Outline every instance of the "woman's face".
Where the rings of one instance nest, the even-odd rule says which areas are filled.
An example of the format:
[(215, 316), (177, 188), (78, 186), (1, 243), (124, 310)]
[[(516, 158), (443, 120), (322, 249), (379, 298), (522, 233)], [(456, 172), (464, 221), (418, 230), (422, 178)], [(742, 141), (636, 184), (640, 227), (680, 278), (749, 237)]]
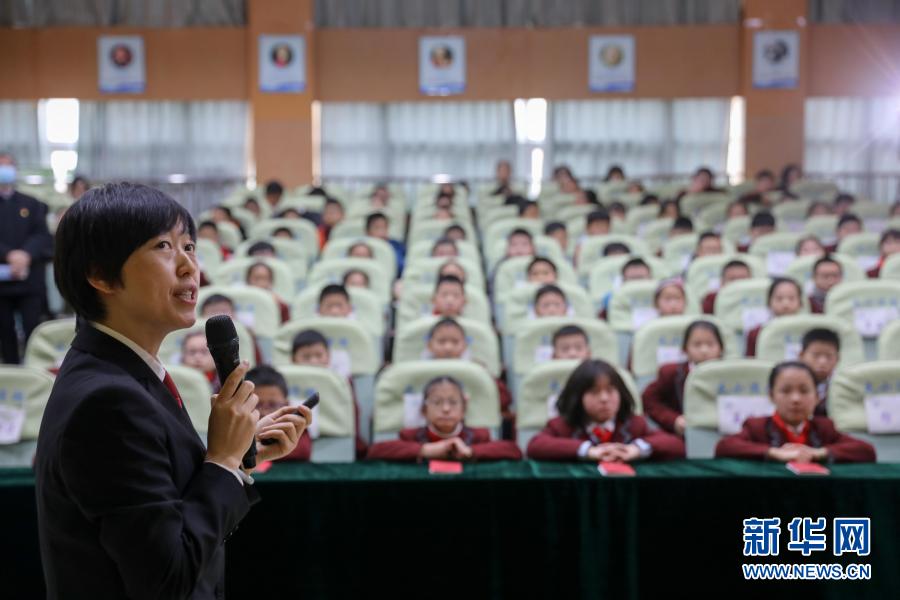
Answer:
[(593, 386), (585, 392), (582, 398), (582, 402), (585, 413), (592, 422), (603, 423), (615, 417), (618, 412), (621, 402), (620, 392), (612, 383), (608, 376), (599, 376), (595, 381)]
[(787, 368), (782, 371), (776, 379), (770, 392), (770, 396), (777, 412), (786, 423), (792, 426), (798, 426), (810, 417), (818, 401), (816, 385), (812, 377), (806, 370), (799, 368)]
[(692, 332), (685, 345), (685, 352), (690, 362), (694, 364), (699, 364), (706, 361), (720, 358), (722, 353), (722, 348), (714, 334), (706, 328), (696, 328)]

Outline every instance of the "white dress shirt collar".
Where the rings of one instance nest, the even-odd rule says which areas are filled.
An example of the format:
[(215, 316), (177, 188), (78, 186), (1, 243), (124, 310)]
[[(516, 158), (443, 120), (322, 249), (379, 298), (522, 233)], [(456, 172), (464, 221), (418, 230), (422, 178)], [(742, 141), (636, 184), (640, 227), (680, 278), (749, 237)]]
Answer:
[(126, 346), (130, 349), (147, 364), (161, 382), (165, 379), (166, 371), (161, 362), (158, 358), (152, 355), (129, 338), (105, 325), (91, 321), (90, 325), (100, 331), (112, 337)]

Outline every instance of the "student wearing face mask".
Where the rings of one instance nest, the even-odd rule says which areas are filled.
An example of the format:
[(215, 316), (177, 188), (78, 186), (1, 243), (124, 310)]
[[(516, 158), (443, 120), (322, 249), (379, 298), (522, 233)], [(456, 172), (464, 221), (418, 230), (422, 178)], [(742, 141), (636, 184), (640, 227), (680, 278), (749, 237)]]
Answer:
[(15, 316), (19, 315), (23, 325), (26, 341), (39, 322), (46, 294), (45, 265), (52, 257), (53, 241), (47, 226), (47, 205), (14, 189), (18, 172), (12, 154), (0, 152), (0, 346), (3, 363), (18, 364), (20, 359), (19, 346), (15, 325)]

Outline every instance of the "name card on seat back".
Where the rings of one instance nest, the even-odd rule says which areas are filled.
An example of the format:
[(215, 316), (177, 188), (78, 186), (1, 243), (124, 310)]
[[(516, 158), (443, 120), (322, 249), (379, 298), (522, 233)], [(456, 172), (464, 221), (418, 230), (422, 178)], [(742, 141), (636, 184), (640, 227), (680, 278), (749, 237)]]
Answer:
[(767, 396), (755, 395), (720, 395), (717, 399), (718, 421), (718, 431), (723, 434), (731, 434), (738, 433), (742, 428), (744, 422), (747, 418), (772, 415), (775, 407)]
[(895, 434), (900, 433), (900, 394), (874, 394), (865, 396), (865, 409), (868, 432), (872, 434)]

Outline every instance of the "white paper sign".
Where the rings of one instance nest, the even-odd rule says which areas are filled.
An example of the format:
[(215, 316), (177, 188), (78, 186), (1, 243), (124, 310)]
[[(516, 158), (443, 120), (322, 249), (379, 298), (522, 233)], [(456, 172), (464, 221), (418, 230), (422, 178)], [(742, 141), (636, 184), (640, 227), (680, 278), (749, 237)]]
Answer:
[(784, 349), (784, 360), (794, 360), (798, 358), (802, 350), (802, 342), (786, 342)]
[(771, 314), (768, 308), (764, 306), (760, 306), (758, 307), (746, 307), (742, 309), (741, 316), (743, 328), (743, 332), (749, 332), (758, 326), (768, 322), (770, 318)]
[(421, 94), (443, 96), (464, 93), (466, 85), (466, 46), (464, 36), (424, 36), (419, 39), (419, 81)]
[(144, 92), (146, 87), (145, 56), (143, 40), (141, 36), (131, 35), (127, 36), (99, 36), (97, 41), (98, 55), (98, 84), (100, 92), (105, 93), (132, 94), (139, 94)]
[(878, 394), (865, 396), (865, 407), (868, 432), (874, 434), (891, 434), (900, 433), (900, 394)]
[(248, 329), (253, 329), (255, 324), (255, 314), (252, 308), (246, 309), (241, 309), (239, 308), (236, 312), (236, 316), (238, 321)]
[(659, 316), (658, 311), (653, 307), (634, 307), (632, 310), (632, 326), (635, 331), (648, 322), (651, 321)]
[(796, 258), (796, 254), (791, 251), (772, 251), (767, 254), (766, 261), (768, 275), (783, 275), (787, 270), (789, 266)]
[(894, 306), (888, 306), (886, 307), (859, 307), (854, 309), (854, 324), (857, 331), (861, 335), (868, 338), (877, 337), (884, 328), (886, 324), (898, 318), (898, 309)]
[(770, 416), (774, 411), (774, 406), (767, 396), (720, 395), (717, 399), (718, 423), (719, 432), (723, 434), (732, 434), (740, 432), (744, 421), (751, 417)]
[(547, 409), (548, 419), (556, 418), (559, 414), (557, 406), (558, 394), (551, 394), (547, 399)]
[(657, 366), (673, 363), (678, 363), (686, 360), (686, 356), (679, 346), (658, 346), (656, 353)]
[(539, 345), (535, 350), (534, 361), (537, 365), (552, 360), (553, 356), (553, 349), (552, 345)]
[(424, 426), (426, 423), (422, 408), (423, 397), (421, 393), (410, 392), (403, 395), (404, 409), (404, 428), (416, 428)]
[(20, 441), (25, 418), (25, 410), (22, 408), (16, 408), (4, 405), (0, 405), (0, 445), (5, 444), (14, 444)]
[(352, 374), (352, 365), (350, 353), (344, 350), (331, 350), (329, 368), (342, 377), (346, 378), (350, 378)]
[(589, 89), (593, 92), (626, 92), (633, 91), (635, 86), (635, 43), (633, 35), (592, 35), (589, 41), (589, 56), (588, 67)]
[(302, 93), (306, 88), (306, 53), (305, 37), (300, 35), (260, 35), (258, 39), (258, 83), (260, 91), (268, 93)]
[(754, 32), (752, 75), (754, 88), (780, 88), (784, 89), (795, 88), (798, 83), (799, 61), (799, 39), (797, 31), (789, 30), (770, 30)]

